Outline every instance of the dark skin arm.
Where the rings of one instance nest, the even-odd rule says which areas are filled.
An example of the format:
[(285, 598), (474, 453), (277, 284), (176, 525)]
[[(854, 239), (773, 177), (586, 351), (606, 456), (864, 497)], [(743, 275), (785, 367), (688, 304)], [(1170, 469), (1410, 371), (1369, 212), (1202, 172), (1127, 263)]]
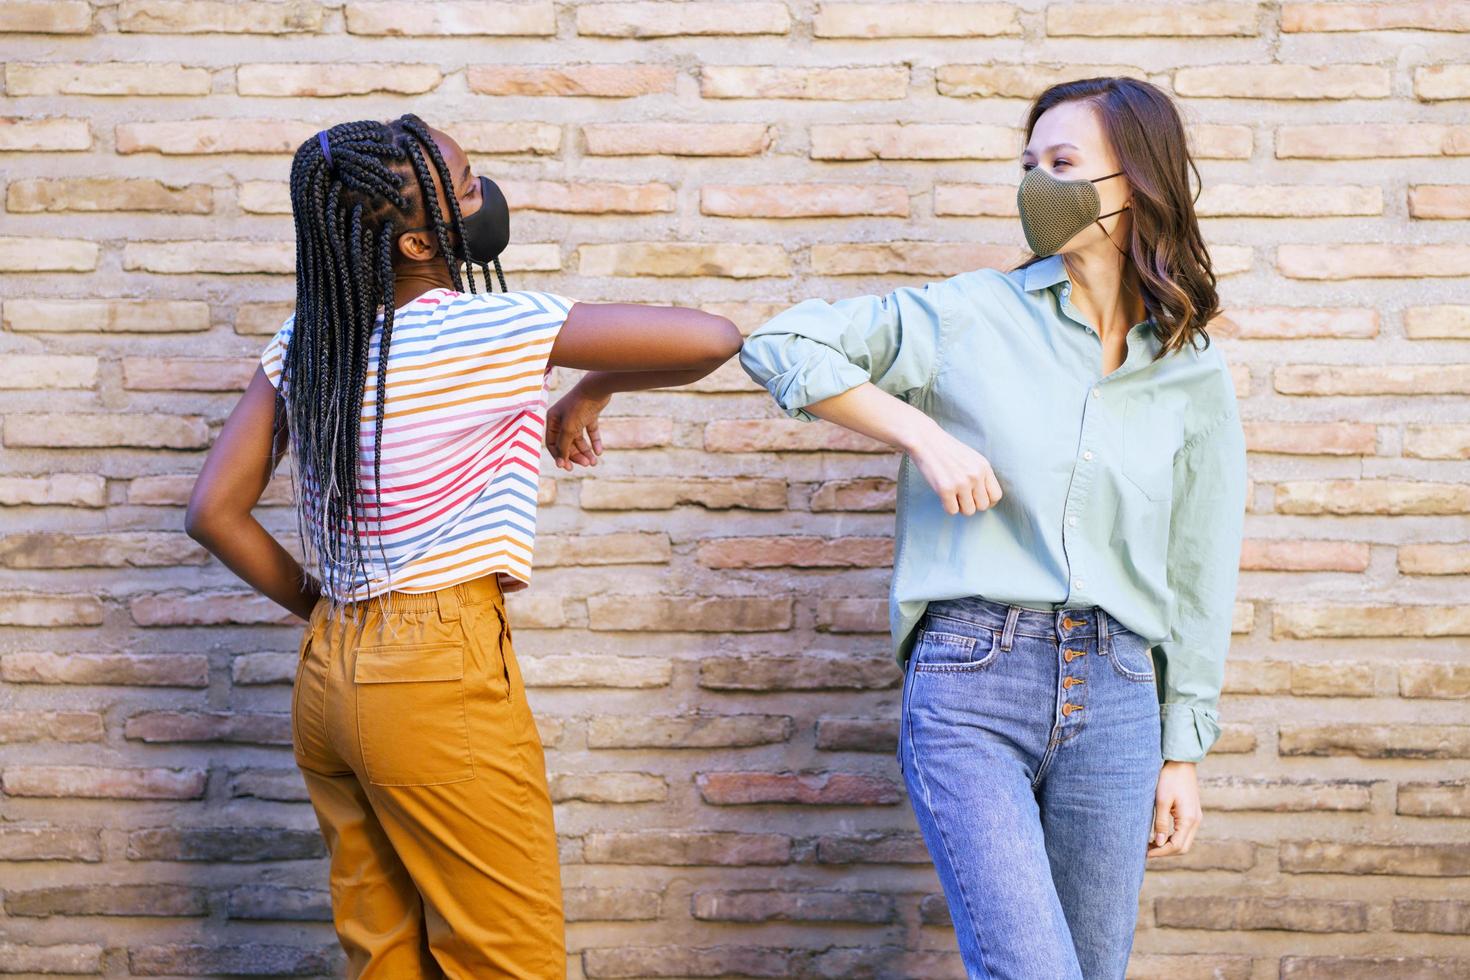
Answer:
[[(290, 442), (285, 427), (273, 433), (277, 392), (259, 367), (208, 454), (192, 492), (185, 519), (186, 531), (249, 585), (298, 616), (307, 619), (320, 594), (320, 586), (253, 516), (253, 511)], [(605, 406), (614, 392), (686, 384), (706, 376), (740, 349), (740, 334), (727, 319), (691, 309), (620, 304), (579, 304), (574, 305), (551, 350), (550, 364), (589, 371), (579, 384), (577, 404)], [(587, 432), (585, 424), (576, 429), (577, 436)], [(591, 417), (595, 435), (595, 411)]]

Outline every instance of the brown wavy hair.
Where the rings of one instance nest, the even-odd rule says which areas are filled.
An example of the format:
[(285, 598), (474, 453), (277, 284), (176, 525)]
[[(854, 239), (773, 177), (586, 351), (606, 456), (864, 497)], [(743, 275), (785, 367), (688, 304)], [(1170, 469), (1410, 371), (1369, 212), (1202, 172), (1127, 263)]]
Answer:
[[(1200, 174), (1189, 152), (1182, 119), (1168, 94), (1148, 82), (1124, 77), (1095, 77), (1057, 84), (1045, 90), (1030, 107), (1025, 128), (1028, 143), (1040, 115), (1057, 105), (1080, 100), (1093, 106), (1131, 188), (1131, 233), (1127, 250), (1140, 280), (1143, 301), (1163, 345), (1159, 358), (1200, 337), (1207, 349), (1210, 339), (1205, 325), (1220, 313), (1215, 274), (1193, 210), (1199, 191), (1191, 193), (1189, 175), (1192, 170), (1198, 188)], [(1023, 268), (1041, 260), (1034, 254), (1016, 268)]]

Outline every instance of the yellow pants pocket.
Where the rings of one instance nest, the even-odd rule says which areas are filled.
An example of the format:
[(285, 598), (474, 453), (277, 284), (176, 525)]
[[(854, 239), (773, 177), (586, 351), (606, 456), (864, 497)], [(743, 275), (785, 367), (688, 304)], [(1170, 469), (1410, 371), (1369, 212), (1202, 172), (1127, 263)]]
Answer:
[(462, 781), (475, 778), (465, 705), (463, 645), (454, 643), (359, 646), (354, 666), (357, 723), (364, 768), (371, 783), (381, 785), (422, 785)]

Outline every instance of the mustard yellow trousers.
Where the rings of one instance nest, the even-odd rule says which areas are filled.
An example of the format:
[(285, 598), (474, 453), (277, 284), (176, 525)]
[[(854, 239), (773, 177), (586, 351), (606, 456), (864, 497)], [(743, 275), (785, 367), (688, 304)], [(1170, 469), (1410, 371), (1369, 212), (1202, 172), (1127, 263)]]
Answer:
[(333, 920), (353, 980), (564, 978), (566, 969), (559, 862), (542, 748), (514, 654), (500, 586), (491, 576), (427, 594), (396, 593), (349, 605), (334, 615), (326, 599), (318, 603), (301, 643), (291, 710), (293, 748), (330, 855), (330, 892)]

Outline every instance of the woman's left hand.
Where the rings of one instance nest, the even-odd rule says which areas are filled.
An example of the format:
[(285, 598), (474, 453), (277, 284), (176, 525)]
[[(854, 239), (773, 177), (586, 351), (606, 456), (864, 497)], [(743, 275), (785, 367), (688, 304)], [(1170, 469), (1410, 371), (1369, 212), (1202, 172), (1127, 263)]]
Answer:
[(545, 441), (554, 458), (557, 467), (571, 472), (574, 463), (586, 466), (594, 466), (603, 449), (598, 426), (599, 413), (610, 403), (611, 395), (602, 395), (589, 390), (580, 382), (553, 405), (548, 412)]
[(1157, 784), (1153, 826), (1146, 857), (1159, 857), (1187, 853), (1202, 820), (1202, 816), (1195, 763), (1170, 760), (1164, 763)]

